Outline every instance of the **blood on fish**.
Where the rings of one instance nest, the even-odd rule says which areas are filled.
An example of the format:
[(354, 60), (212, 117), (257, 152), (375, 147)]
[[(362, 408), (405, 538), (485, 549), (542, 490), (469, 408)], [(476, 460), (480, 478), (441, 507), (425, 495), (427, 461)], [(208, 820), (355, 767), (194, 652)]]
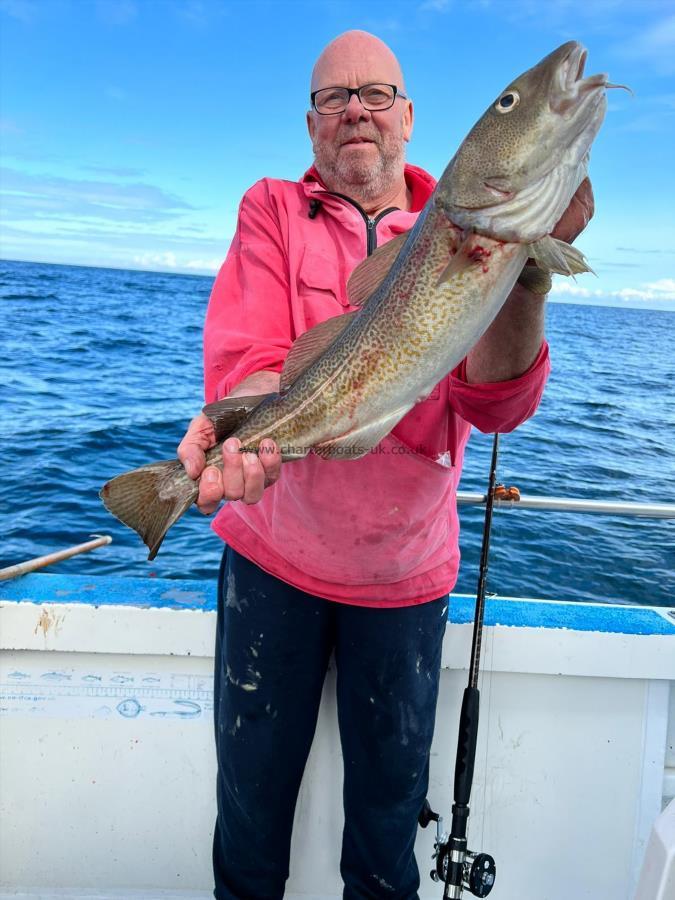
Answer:
[(467, 255), (472, 261), (477, 262), (481, 261), (483, 258), (491, 256), (491, 251), (485, 248), (480, 245), (478, 245), (469, 251)]

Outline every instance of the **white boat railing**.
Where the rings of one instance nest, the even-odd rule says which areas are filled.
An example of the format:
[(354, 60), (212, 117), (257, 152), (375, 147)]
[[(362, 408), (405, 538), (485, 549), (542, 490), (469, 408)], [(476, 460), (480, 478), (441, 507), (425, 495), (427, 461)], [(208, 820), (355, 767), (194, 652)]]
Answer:
[[(518, 508), (567, 512), (583, 512), (644, 517), (663, 519), (675, 519), (675, 503), (650, 503), (595, 500), (546, 496), (521, 496), (517, 499), (495, 499), (494, 503), (495, 507)], [(457, 505), (485, 505), (487, 499), (485, 494), (466, 492), (457, 492)]]

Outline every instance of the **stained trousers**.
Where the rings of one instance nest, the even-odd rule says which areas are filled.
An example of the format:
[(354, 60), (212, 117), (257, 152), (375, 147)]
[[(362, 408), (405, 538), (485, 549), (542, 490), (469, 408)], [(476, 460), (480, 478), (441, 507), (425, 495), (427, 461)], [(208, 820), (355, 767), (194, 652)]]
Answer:
[(404, 608), (371, 608), (337, 603), (307, 594), (273, 577), (228, 547), (225, 551), (219, 577), (214, 693), (218, 810), (213, 844), (214, 896), (220, 900), (275, 900), (283, 897), (289, 870), (290, 842), (297, 795), (316, 726), (323, 683), (331, 652), (335, 654), (338, 721), (344, 766), (343, 800), (345, 817), (340, 866), (346, 900), (365, 898), (412, 900), (418, 896), (419, 874), (414, 854), (418, 815), (427, 794), (430, 748), (433, 734), (448, 597)]

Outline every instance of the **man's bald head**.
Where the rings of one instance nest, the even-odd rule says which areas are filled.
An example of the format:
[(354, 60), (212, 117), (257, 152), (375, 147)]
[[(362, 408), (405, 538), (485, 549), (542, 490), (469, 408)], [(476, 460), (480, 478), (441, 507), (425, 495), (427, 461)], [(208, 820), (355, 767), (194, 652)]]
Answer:
[(370, 212), (393, 205), (402, 206), (407, 202), (407, 189), (404, 176), (405, 144), (412, 132), (413, 114), (412, 104), (405, 92), (401, 68), (394, 54), (385, 43), (373, 35), (363, 31), (348, 31), (335, 39), (323, 50), (312, 71), (311, 91), (338, 87), (355, 89), (374, 84), (395, 85), (398, 89), (390, 107), (380, 110), (367, 109), (356, 94), (352, 92), (342, 112), (320, 114), (314, 107), (307, 112), (307, 123), (313, 146), (316, 167), (327, 188), (331, 191), (343, 194), (358, 202)]
[[(405, 93), (405, 87), (401, 67), (396, 57), (389, 47), (379, 38), (365, 31), (351, 30), (340, 35), (328, 44), (317, 60), (312, 72), (310, 91), (331, 86), (357, 86), (364, 83), (360, 76), (366, 66), (369, 74), (365, 77), (368, 82), (389, 83), (394, 84)], [(355, 83), (350, 85), (343, 79), (348, 78)]]

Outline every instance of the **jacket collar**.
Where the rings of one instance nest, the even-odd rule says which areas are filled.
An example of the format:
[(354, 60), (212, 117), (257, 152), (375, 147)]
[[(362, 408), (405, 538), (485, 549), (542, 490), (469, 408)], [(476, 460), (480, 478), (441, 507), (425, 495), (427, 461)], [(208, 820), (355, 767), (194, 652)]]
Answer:
[[(411, 212), (419, 212), (424, 206), (436, 186), (436, 180), (428, 173), (419, 167), (406, 163), (404, 173), (406, 184), (411, 192)], [(313, 164), (305, 173), (300, 180), (307, 197), (311, 198), (313, 194), (327, 191), (315, 166)]]

